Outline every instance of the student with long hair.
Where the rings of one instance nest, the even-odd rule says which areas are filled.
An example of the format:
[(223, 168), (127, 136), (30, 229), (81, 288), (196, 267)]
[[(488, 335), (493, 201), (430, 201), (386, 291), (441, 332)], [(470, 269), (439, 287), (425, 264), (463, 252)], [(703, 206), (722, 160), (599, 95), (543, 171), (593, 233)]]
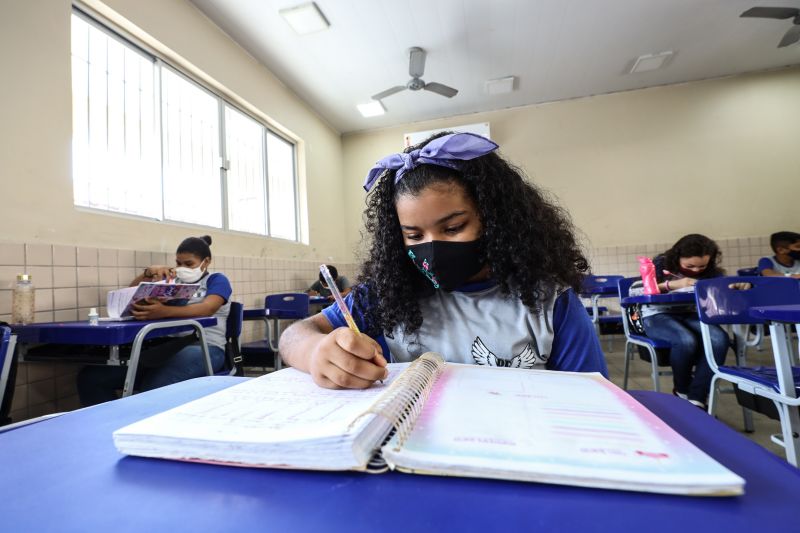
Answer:
[[(673, 371), (674, 394), (704, 409), (706, 404), (713, 374), (706, 360), (697, 312), (693, 304), (676, 304), (672, 305), (642, 305), (642, 320), (646, 334), (652, 338), (666, 341), (671, 344), (669, 360)], [(689, 234), (678, 240), (671, 248), (655, 258), (654, 262), (659, 290), (665, 293), (677, 290), (687, 290), (700, 280), (726, 275), (720, 265), (721, 253), (717, 244), (708, 237), (698, 234)], [(731, 341), (726, 332), (718, 326), (709, 325), (714, 356), (718, 364), (723, 364)]]
[(386, 361), (410, 361), (431, 350), (442, 354), (447, 361), (487, 365), (558, 370), (607, 372), (603, 355), (590, 320), (576, 293), (588, 268), (567, 214), (552, 202), (518, 170), (494, 152), (498, 145), (483, 137), (465, 133), (438, 134), (402, 153), (386, 156), (370, 171), (364, 186), (368, 192), (365, 222), (369, 249), (358, 282), (346, 300), (363, 335), (351, 332), (336, 305), (287, 329), (280, 340), (280, 352), (289, 365), (310, 373), (318, 385), (333, 388), (363, 388), (384, 377)]

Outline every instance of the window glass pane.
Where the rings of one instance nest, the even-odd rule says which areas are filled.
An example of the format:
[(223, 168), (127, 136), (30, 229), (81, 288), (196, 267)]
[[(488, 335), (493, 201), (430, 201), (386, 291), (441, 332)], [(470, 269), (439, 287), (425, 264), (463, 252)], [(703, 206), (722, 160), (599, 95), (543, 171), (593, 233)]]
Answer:
[(85, 206), (156, 218), (161, 217), (160, 151), (158, 140), (158, 118), (155, 112), (157, 94), (154, 82), (154, 64), (152, 60), (74, 14), (71, 19), (72, 33), (73, 143), (73, 180), (75, 205)]
[(227, 178), (228, 221), (229, 229), (261, 234), (266, 234), (266, 214), (264, 152), (264, 126), (242, 113), (226, 105), (225, 110), (225, 127), (226, 157), (230, 163)]
[(164, 215), (167, 219), (216, 227), (222, 227), (222, 213), (219, 146), (220, 142), (219, 113), (218, 100), (195, 84), (166, 68), (161, 68), (162, 92), (162, 110)]
[(275, 237), (297, 240), (294, 163), (294, 146), (271, 132), (267, 132), (267, 149), (268, 187), (270, 234)]

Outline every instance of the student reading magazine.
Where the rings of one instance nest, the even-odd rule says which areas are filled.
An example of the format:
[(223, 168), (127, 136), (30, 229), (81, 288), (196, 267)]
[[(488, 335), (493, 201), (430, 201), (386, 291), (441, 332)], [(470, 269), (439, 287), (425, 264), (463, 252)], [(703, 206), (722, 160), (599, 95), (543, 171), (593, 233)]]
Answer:
[(121, 289), (109, 291), (107, 295), (107, 312), (110, 319), (124, 319), (135, 318), (132, 313), (135, 304), (144, 302), (151, 299), (171, 305), (185, 305), (188, 301), (200, 288), (200, 284), (190, 284), (162, 281), (158, 282), (141, 282), (137, 285)]
[(426, 351), (440, 352), (446, 361), (494, 366), (607, 373), (603, 354), (590, 320), (576, 293), (589, 266), (576, 240), (569, 216), (518, 170), (494, 152), (499, 147), (489, 139), (469, 133), (438, 134), (402, 153), (384, 157), (368, 174), (364, 187), (368, 192), (365, 219), (369, 248), (358, 284), (346, 298), (359, 329), (366, 334), (360, 336), (349, 329), (336, 305), (287, 329), (280, 340), (280, 352), (290, 366), (310, 373), (319, 386), (334, 388), (365, 388), (385, 376), (387, 359), (397, 362), (414, 360)]
[[(172, 305), (153, 298), (133, 303), (131, 313), (137, 320), (147, 320), (212, 316), (217, 317), (217, 325), (204, 329), (213, 369), (217, 371), (222, 369), (225, 359), (225, 330), (232, 290), (229, 280), (222, 272), (211, 274), (208, 270), (212, 260), (210, 247), (211, 236), (186, 238), (177, 248), (174, 267), (154, 265), (147, 268), (131, 282), (132, 287), (144, 281), (154, 282), (173, 279), (179, 283), (199, 285), (199, 290), (183, 305)], [(141, 376), (137, 376), (136, 382), (141, 390), (149, 390), (206, 374), (200, 345), (194, 334), (158, 340), (154, 345), (143, 351), (140, 362)], [(81, 405), (87, 406), (115, 399), (118, 391), (123, 386), (127, 368), (123, 366), (85, 366), (78, 375), (78, 389)]]

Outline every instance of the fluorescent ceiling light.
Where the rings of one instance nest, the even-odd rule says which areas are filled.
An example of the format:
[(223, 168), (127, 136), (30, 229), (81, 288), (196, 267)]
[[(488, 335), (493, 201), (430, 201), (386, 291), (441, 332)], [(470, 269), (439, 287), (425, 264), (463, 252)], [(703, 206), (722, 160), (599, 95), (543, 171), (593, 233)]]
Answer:
[(320, 31), (327, 29), (330, 25), (324, 15), (313, 1), (299, 6), (279, 10), (279, 14), (284, 18), (297, 34), (304, 35)]
[(386, 110), (381, 101), (373, 101), (368, 103), (362, 104), (358, 104), (356, 107), (363, 117), (370, 117), (379, 116), (385, 114)]
[(638, 57), (630, 71), (630, 73), (636, 73), (656, 70), (662, 67), (671, 59), (674, 54), (674, 51), (665, 51), (660, 53), (643, 55)]
[(514, 90), (515, 80), (515, 76), (510, 76), (502, 78), (489, 80), (485, 81), (485, 92), (490, 95), (506, 94), (511, 92)]

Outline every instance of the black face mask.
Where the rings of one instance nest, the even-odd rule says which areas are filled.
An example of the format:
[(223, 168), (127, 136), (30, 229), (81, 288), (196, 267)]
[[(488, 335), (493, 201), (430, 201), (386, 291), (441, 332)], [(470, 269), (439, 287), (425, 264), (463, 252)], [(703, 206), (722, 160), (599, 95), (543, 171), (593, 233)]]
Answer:
[(434, 241), (408, 246), (408, 255), (421, 273), (430, 280), (434, 287), (446, 290), (452, 290), (462, 285), (470, 278), (477, 274), (484, 266), (481, 258), (483, 246), (481, 238), (473, 241), (462, 242), (446, 241)]
[(800, 251), (795, 250), (791, 250), (788, 254), (792, 259), (796, 260), (800, 260)]

